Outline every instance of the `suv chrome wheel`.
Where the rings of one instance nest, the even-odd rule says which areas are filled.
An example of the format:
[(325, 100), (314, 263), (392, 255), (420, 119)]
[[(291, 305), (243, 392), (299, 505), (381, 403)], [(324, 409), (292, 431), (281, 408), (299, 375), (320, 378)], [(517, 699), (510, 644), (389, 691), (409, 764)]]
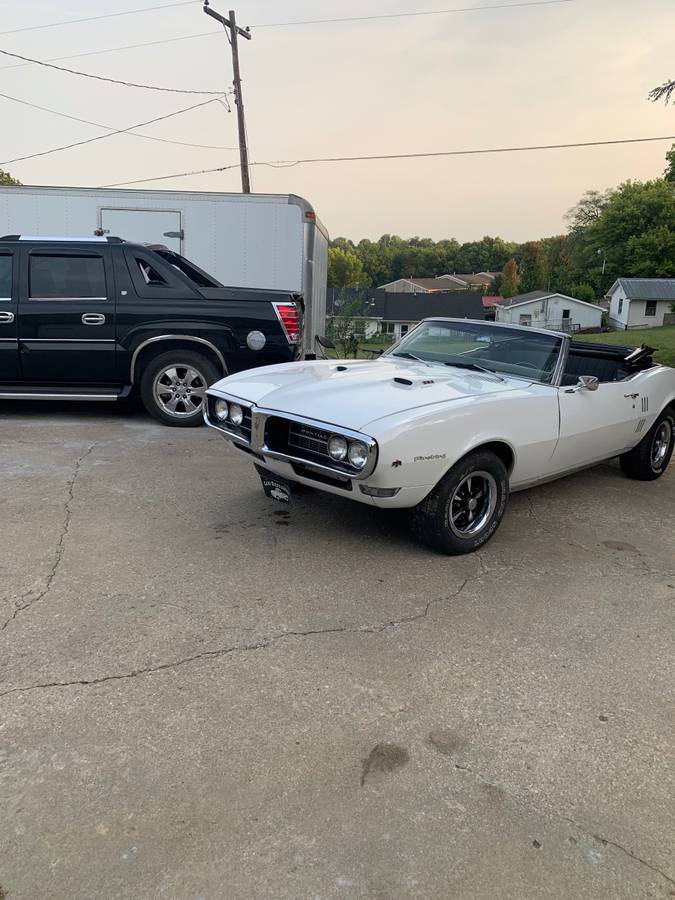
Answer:
[(205, 395), (208, 385), (204, 375), (191, 365), (172, 364), (161, 369), (155, 377), (153, 385), (153, 392), (156, 403), (167, 415), (174, 417), (181, 418), (193, 416), (202, 409), (205, 399)]
[(459, 537), (465, 538), (478, 534), (488, 523), (495, 509), (497, 502), (497, 484), (493, 475), (485, 471), (476, 471), (469, 474), (460, 481), (453, 494), (448, 508), (449, 524), (452, 531)]

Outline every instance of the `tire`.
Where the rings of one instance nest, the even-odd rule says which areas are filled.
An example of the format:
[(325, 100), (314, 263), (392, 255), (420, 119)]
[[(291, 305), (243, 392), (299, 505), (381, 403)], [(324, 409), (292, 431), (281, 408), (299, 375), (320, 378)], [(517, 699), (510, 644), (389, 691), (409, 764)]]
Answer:
[(150, 360), (143, 372), (140, 383), (140, 394), (146, 410), (154, 417), (164, 424), (177, 427), (193, 427), (203, 424), (203, 409), (206, 389), (221, 377), (215, 365), (206, 357), (198, 353), (177, 348), (163, 353)]
[(667, 468), (671, 458), (675, 444), (675, 412), (673, 407), (668, 406), (660, 415), (654, 424), (636, 447), (620, 457), (620, 465), (622, 470), (629, 478), (646, 481), (654, 480), (660, 477)]
[(509, 491), (507, 470), (503, 462), (493, 453), (479, 450), (469, 454), (453, 466), (424, 500), (412, 510), (411, 521), (412, 530), (417, 539), (440, 552), (452, 555), (459, 555), (475, 551), (485, 544), (497, 530), (505, 512)]

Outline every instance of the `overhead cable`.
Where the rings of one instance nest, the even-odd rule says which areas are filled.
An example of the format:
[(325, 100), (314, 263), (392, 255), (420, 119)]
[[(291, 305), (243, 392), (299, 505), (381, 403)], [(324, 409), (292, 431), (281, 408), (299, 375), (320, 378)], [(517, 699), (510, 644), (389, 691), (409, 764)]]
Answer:
[[(106, 134), (100, 135), (87, 139), (56, 147), (43, 151), (7, 160), (0, 161), (0, 165), (10, 164), (48, 155), (88, 144), (109, 138), (118, 134), (122, 134), (127, 133), (135, 129), (150, 125), (187, 112), (194, 109), (205, 106), (211, 103), (218, 102), (220, 98), (213, 98), (208, 100), (143, 122), (135, 124), (126, 128), (113, 130)], [(0, 93), (0, 96), (6, 96)]]
[(24, 32), (65, 26), (75, 24), (130, 15), (147, 12), (152, 12), (165, 9), (190, 5), (194, 5), (201, 0), (181, 0), (177, 2), (168, 3), (156, 6), (146, 7), (123, 11), (61, 21), (27, 26), (1, 31), (0, 36)]
[(32, 58), (5, 50), (0, 49), (0, 54), (34, 64), (78, 76), (96, 80), (130, 87), (156, 91), (183, 94), (216, 96), (223, 95), (223, 91), (190, 90), (143, 84), (103, 76), (59, 66), (49, 62)]
[[(0, 97), (23, 105), (67, 119), (99, 128), (109, 131), (116, 131), (115, 127), (68, 114), (60, 111), (5, 94), (0, 92)], [(129, 135), (157, 142), (179, 145), (201, 149), (233, 151), (240, 149), (237, 147), (229, 147), (217, 145), (206, 145), (169, 139), (128, 130)], [(192, 109), (207, 105), (213, 101), (209, 100), (188, 109)]]
[[(251, 162), (249, 166), (266, 166), (274, 168), (289, 168), (304, 164), (405, 159), (444, 157), (537, 151), (620, 145), (639, 143), (675, 140), (675, 135), (593, 141), (539, 145), (425, 152), (414, 153), (312, 158), (294, 160), (266, 161)], [(105, 185), (100, 187), (114, 187), (189, 176), (222, 172), (239, 166), (237, 165), (228, 165), (221, 167), (185, 172)]]

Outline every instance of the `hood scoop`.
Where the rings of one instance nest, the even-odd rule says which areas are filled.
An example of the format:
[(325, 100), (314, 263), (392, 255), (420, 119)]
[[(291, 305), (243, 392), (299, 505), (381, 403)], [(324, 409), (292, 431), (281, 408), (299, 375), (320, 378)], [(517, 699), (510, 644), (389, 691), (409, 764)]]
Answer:
[(418, 387), (431, 385), (435, 384), (435, 380), (427, 378), (423, 379), (418, 379), (414, 381), (408, 378), (402, 377), (394, 377), (392, 382), (408, 387), (418, 386)]

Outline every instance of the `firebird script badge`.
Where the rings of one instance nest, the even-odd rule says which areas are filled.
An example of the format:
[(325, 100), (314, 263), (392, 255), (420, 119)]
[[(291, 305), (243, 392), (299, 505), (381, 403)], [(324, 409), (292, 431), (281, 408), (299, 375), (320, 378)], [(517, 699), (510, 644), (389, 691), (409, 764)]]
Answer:
[(447, 454), (443, 453), (441, 454), (435, 454), (415, 456), (413, 460), (415, 462), (432, 460), (441, 459), (445, 459)]

